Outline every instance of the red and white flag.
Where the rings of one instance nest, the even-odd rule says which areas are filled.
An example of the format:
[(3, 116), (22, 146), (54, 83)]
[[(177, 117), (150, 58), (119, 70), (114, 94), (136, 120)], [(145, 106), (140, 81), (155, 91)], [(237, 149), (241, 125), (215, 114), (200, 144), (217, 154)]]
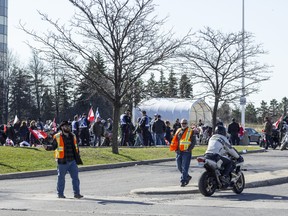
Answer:
[(32, 130), (30, 127), (29, 130), (35, 138), (39, 140), (40, 139), (46, 139), (48, 135), (47, 134), (47, 133), (41, 130)]
[(274, 128), (278, 128), (278, 127), (280, 123), (283, 119), (283, 114), (273, 125), (276, 127)]
[(93, 122), (95, 118), (93, 109), (91, 108), (93, 107), (91, 107), (88, 114), (88, 120), (91, 122)]

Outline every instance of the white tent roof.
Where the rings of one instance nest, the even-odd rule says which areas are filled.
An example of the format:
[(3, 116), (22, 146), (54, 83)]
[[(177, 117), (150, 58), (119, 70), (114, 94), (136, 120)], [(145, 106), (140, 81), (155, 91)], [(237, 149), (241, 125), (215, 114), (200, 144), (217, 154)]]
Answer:
[(187, 119), (190, 125), (193, 124), (197, 124), (200, 118), (204, 124), (211, 124), (212, 117), (211, 113), (211, 109), (206, 102), (202, 99), (195, 99), (167, 98), (153, 98), (148, 100), (142, 101), (137, 107), (133, 109), (133, 117), (134, 123), (138, 117), (141, 117), (141, 111), (145, 110), (148, 116), (153, 118), (155, 113), (161, 115), (161, 119), (165, 121), (165, 120), (169, 120), (173, 124), (177, 118), (181, 120), (183, 118)]

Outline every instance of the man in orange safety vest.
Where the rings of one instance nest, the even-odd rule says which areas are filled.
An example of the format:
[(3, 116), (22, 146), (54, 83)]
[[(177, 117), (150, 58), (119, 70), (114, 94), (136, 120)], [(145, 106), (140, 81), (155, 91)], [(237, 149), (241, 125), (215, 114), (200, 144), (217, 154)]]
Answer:
[(196, 143), (196, 137), (193, 132), (192, 128), (188, 127), (188, 122), (186, 119), (182, 119), (181, 122), (181, 128), (178, 129), (175, 134), (170, 145), (170, 151), (175, 151), (176, 153), (176, 157), (177, 167), (178, 169), (181, 173), (180, 185), (181, 187), (185, 187), (189, 182), (192, 178), (188, 173), (192, 156), (192, 150), (194, 147)]

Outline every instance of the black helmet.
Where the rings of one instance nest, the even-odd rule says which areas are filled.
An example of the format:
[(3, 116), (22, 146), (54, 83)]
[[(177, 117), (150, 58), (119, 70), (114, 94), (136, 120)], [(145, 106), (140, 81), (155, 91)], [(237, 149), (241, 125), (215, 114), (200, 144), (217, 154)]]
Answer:
[(226, 131), (225, 127), (224, 127), (220, 125), (219, 125), (215, 127), (215, 134), (219, 134), (225, 136), (226, 136)]

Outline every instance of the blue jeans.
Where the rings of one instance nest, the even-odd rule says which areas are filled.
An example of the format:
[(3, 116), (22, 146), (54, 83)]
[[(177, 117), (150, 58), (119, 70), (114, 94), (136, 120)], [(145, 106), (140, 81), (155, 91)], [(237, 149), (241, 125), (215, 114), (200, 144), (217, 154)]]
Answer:
[(164, 134), (164, 133), (157, 134), (156, 132), (156, 145), (165, 145)]
[(70, 161), (65, 164), (58, 164), (57, 172), (58, 172), (57, 191), (60, 196), (64, 195), (65, 183), (65, 177), (67, 172), (69, 172), (72, 180), (73, 189), (74, 195), (80, 194), (80, 183), (78, 175), (78, 167), (75, 160), (71, 161)]
[(192, 152), (185, 152), (177, 151), (176, 160), (178, 170), (180, 171), (182, 175), (181, 176), (181, 183), (184, 183), (188, 181), (188, 179), (189, 173), (188, 175), (191, 160), (192, 156)]

